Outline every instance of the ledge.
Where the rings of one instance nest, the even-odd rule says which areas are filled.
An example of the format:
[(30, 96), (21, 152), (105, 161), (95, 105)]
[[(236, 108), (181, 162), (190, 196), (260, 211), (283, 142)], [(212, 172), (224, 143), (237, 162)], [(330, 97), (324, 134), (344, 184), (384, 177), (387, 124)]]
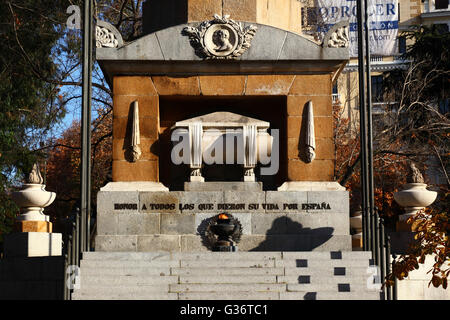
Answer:
[[(298, 34), (266, 25), (251, 23), (258, 28), (251, 43), (251, 47), (236, 60), (204, 60), (195, 54), (195, 49), (190, 45), (189, 37), (182, 35), (182, 30), (187, 26), (196, 26), (197, 24), (191, 23), (170, 27), (142, 37), (119, 48), (97, 48), (96, 57), (106, 77), (110, 80), (116, 75), (175, 75), (224, 74), (290, 74), (335, 73), (349, 61), (349, 53), (348, 48), (332, 48), (324, 47)], [(247, 22), (241, 23), (245, 26), (251, 25)]]

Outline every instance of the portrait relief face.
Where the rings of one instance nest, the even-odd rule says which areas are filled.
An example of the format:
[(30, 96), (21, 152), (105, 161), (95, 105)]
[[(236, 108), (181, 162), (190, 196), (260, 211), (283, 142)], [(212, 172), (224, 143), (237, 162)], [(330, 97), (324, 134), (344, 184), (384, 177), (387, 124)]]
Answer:
[(219, 52), (231, 50), (232, 46), (230, 42), (229, 43), (230, 34), (228, 30), (224, 29), (220, 29), (216, 31), (215, 31), (213, 35), (213, 42), (216, 46), (215, 50)]
[(209, 27), (204, 36), (204, 40), (205, 46), (209, 52), (218, 57), (224, 57), (231, 54), (235, 50), (238, 45), (239, 40), (239, 36), (236, 30), (234, 30), (231, 26), (224, 24), (214, 24)]

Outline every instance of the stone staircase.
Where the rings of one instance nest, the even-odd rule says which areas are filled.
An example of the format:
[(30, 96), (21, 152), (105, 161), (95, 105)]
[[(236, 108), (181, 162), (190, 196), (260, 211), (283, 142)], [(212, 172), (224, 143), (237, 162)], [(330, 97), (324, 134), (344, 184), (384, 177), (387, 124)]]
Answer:
[(370, 252), (358, 252), (235, 252), (231, 253), (217, 252), (186, 253), (126, 252), (84, 252), (81, 264), (81, 288), (73, 292), (72, 299), (76, 300), (93, 299), (174, 300), (334, 300), (338, 299), (351, 300), (380, 300), (379, 290), (368, 288)]

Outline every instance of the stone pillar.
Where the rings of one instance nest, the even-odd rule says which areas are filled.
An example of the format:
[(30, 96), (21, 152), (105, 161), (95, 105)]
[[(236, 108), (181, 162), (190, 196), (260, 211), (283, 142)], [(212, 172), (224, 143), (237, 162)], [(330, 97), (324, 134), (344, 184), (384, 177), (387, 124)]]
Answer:
[(190, 170), (191, 168), (190, 181), (193, 182), (204, 182), (204, 179), (201, 174), (202, 160), (203, 153), (202, 146), (202, 142), (203, 132), (202, 123), (198, 122), (199, 123), (195, 123), (189, 124), (189, 135), (190, 157)]
[(245, 125), (243, 128), (243, 137), (244, 141), (243, 145), (244, 149), (244, 182), (255, 182), (255, 178), (254, 169), (257, 163), (257, 126), (253, 125)]
[(21, 209), (21, 214), (17, 217), (16, 226), (16, 232), (5, 236), (5, 240), (4, 247), (5, 257), (26, 257), (49, 256), (61, 256), (62, 252), (62, 234), (58, 233), (52, 233), (52, 225), (48, 217), (43, 212), (45, 207), (49, 206), (55, 199), (56, 193), (45, 191), (45, 186), (37, 164), (35, 164), (32, 171), (29, 175), (27, 182), (23, 186), (22, 190), (13, 193), (12, 198)]

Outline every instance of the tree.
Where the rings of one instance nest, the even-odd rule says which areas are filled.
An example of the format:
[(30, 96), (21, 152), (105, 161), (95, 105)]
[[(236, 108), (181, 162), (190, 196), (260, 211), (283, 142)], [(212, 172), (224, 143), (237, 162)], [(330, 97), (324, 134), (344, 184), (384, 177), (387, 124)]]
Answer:
[[(422, 26), (405, 33), (412, 44), (403, 57), (408, 68), (395, 70), (385, 74), (384, 89), (385, 100), (394, 102), (383, 107), (383, 112), (374, 116), (374, 166), (375, 204), (388, 229), (392, 229), (401, 209), (393, 200), (393, 194), (402, 184), (406, 183), (407, 163), (413, 161), (418, 164), (426, 177), (432, 166), (444, 177), (444, 184), (433, 186), (440, 189), (440, 199), (427, 211), (429, 219), (425, 220), (423, 214), (409, 221), (417, 226), (417, 238), (409, 254), (402, 256), (394, 267), (394, 273), (388, 276), (389, 285), (395, 276), (402, 280), (407, 273), (424, 261), (424, 254), (435, 252), (437, 259), (432, 276), (433, 284), (445, 284), (449, 272), (439, 269), (443, 266), (441, 262), (449, 259), (448, 254), (448, 244), (448, 198), (444, 198), (449, 191), (450, 182), (448, 174), (450, 150), (450, 111), (442, 107), (448, 104), (450, 85), (449, 79), (450, 69), (450, 33), (441, 34), (438, 27), (426, 27)], [(335, 132), (337, 148), (336, 177), (341, 183), (351, 189), (352, 203), (359, 203), (360, 167), (359, 136), (354, 134), (349, 125), (341, 119), (338, 111), (335, 112), (336, 124)]]
[(14, 217), (17, 213), (18, 209), (10, 199), (9, 194), (14, 188), (22, 177), (24, 173), (28, 173), (32, 165), (43, 154), (32, 150), (37, 148), (43, 143), (43, 139), (51, 130), (53, 126), (64, 114), (65, 110), (57, 102), (60, 89), (53, 83), (44, 79), (52, 80), (59, 76), (53, 58), (54, 54), (53, 49), (59, 38), (60, 34), (57, 26), (62, 17), (61, 12), (65, 12), (60, 2), (45, 0), (23, 0), (21, 1), (4, 1), (0, 3), (0, 42), (2, 46), (0, 53), (0, 185), (0, 242), (2, 242), (2, 235), (11, 231)]
[[(13, 222), (18, 209), (10, 199), (9, 193), (16, 187), (35, 161), (44, 163), (47, 152), (52, 152), (55, 145), (68, 142), (64, 141), (56, 142), (58, 125), (66, 112), (78, 111), (81, 103), (81, 31), (68, 29), (66, 23), (70, 15), (65, 12), (70, 5), (83, 6), (83, 0), (54, 1), (48, 0), (11, 0), (0, 3), (0, 40), (2, 44), (0, 55), (0, 129), (0, 205), (0, 244), (2, 240), (2, 234), (11, 232)], [(94, 2), (96, 18), (110, 22), (119, 29), (125, 41), (131, 41), (141, 34), (142, 6), (143, 0), (99, 0)], [(93, 135), (100, 140), (93, 140), (94, 153), (99, 153), (103, 141), (108, 141), (108, 133), (98, 134), (94, 133), (102, 126), (101, 122), (108, 118), (112, 110), (112, 94), (96, 63), (93, 70), (93, 121)], [(71, 157), (75, 157), (77, 148), (72, 144), (68, 149), (72, 152)], [(77, 182), (78, 177), (74, 172), (71, 176)], [(49, 186), (50, 191), (53, 183), (47, 179)], [(73, 188), (77, 188), (77, 183), (73, 183)], [(49, 178), (54, 179), (54, 175), (50, 174)], [(108, 126), (108, 119), (103, 125)], [(75, 134), (73, 127), (70, 132)], [(76, 190), (71, 195), (75, 197)], [(101, 178), (97, 176), (94, 181)]]
[[(48, 150), (47, 171), (47, 188), (57, 193), (57, 196), (53, 205), (45, 210), (46, 214), (50, 216), (56, 230), (63, 230), (64, 221), (68, 218), (71, 213), (74, 206), (79, 198), (80, 182), (81, 151), (80, 144), (80, 122), (74, 121), (70, 127), (62, 133), (61, 137), (50, 140), (47, 144), (53, 146)], [(92, 195), (96, 195), (100, 188), (105, 185), (110, 178), (110, 173), (112, 154), (112, 136), (111, 132), (112, 124), (112, 115), (108, 110), (98, 111), (98, 116), (93, 122), (91, 166), (92, 178), (91, 189)], [(94, 209), (96, 205), (96, 196), (92, 197)]]

